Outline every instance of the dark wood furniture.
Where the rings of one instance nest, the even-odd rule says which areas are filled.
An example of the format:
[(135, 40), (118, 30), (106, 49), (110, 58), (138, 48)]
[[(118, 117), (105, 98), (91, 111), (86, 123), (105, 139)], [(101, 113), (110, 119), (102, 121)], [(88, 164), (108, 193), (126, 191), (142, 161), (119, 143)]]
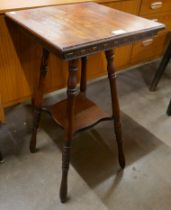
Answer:
[(167, 115), (170, 116), (171, 116), (171, 100), (170, 100), (167, 110)]
[(4, 162), (3, 161), (3, 157), (1, 151), (0, 153), (0, 163)]
[(161, 62), (155, 74), (151, 84), (150, 91), (155, 91), (158, 84), (162, 76), (165, 71), (171, 57), (171, 40), (170, 42), (163, 57)]
[[(39, 84), (33, 100), (35, 105), (34, 126), (30, 147), (31, 152), (36, 152), (36, 135), (39, 124), (42, 107), (45, 80), (48, 67), (49, 51), (57, 55), (62, 59), (69, 61), (69, 70), (67, 86), (67, 99), (49, 107), (48, 110), (57, 124), (64, 128), (65, 134), (65, 141), (63, 149), (62, 162), (62, 179), (60, 191), (61, 202), (65, 202), (67, 198), (67, 180), (70, 158), (71, 143), (74, 133), (90, 127), (103, 120), (113, 120), (118, 148), (120, 166), (124, 169), (125, 163), (124, 152), (123, 154), (121, 127), (119, 106), (116, 85), (116, 77), (114, 65), (114, 53), (112, 49), (119, 46), (124, 45), (153, 36), (160, 30), (164, 28), (164, 25), (116, 10), (94, 3), (77, 4), (58, 6), (12, 12), (6, 13), (6, 19), (9, 27), (11, 23), (17, 26), (26, 34), (27, 34), (43, 46), (43, 52), (40, 70)], [(112, 108), (113, 112), (112, 116), (102, 111), (94, 102), (90, 101), (86, 95), (86, 78), (87, 56), (100, 51), (105, 51), (105, 55), (107, 62), (107, 70), (110, 84), (111, 92)], [(79, 61), (81, 58), (81, 73), (80, 90), (78, 93), (77, 84), (77, 74)]]
[(0, 162), (3, 160), (2, 155), (0, 152)]

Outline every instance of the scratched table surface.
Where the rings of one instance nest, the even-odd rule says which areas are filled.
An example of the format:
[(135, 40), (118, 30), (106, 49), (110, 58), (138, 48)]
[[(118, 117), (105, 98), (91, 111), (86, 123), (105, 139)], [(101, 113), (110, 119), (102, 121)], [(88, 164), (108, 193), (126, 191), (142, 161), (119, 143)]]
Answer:
[(156, 22), (139, 17), (95, 3), (92, 2), (88, 3), (83, 3), (62, 5), (31, 9), (12, 12), (6, 12), (6, 19), (13, 22), (19, 26), (29, 34), (43, 44), (47, 48), (67, 59), (76, 56), (87, 54), (105, 49), (110, 48), (138, 40), (156, 34), (160, 30), (164, 28), (164, 25)]

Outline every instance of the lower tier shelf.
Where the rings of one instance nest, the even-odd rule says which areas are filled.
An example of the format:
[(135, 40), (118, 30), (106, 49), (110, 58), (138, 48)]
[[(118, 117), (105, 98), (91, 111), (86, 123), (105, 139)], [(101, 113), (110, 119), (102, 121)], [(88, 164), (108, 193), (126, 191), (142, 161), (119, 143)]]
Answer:
[[(99, 122), (102, 121), (108, 120), (112, 120), (113, 118), (108, 114), (100, 109), (95, 103), (90, 100), (85, 96), (81, 94), (79, 94), (76, 98), (75, 108), (74, 119), (73, 132), (76, 132), (93, 126)], [(67, 121), (67, 99), (66, 99), (62, 101), (61, 101), (54, 105), (47, 107), (47, 111), (49, 112), (56, 123), (65, 129), (66, 129)]]

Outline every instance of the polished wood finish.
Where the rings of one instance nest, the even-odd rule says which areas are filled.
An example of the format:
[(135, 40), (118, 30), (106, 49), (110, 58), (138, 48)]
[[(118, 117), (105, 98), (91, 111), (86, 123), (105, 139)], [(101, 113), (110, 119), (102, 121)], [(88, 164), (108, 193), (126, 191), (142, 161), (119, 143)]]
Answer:
[(161, 62), (158, 68), (159, 69), (157, 69), (152, 82), (151, 84), (150, 91), (155, 91), (158, 84), (162, 76), (166, 69), (167, 65), (169, 62), (171, 58), (171, 40), (170, 42), (163, 57)]
[(82, 65), (81, 78), (80, 93), (81, 94), (77, 95), (78, 91), (76, 87), (77, 81), (78, 60), (73, 60), (69, 62), (69, 72), (68, 85), (67, 94), (69, 98), (47, 108), (49, 112), (57, 124), (64, 128), (65, 133), (66, 141), (63, 148), (62, 163), (62, 178), (60, 190), (60, 198), (63, 203), (67, 201), (67, 193), (68, 183), (67, 179), (69, 167), (71, 147), (71, 142), (73, 138), (74, 133), (93, 126), (99, 122), (106, 120), (114, 120), (114, 126), (116, 134), (116, 138), (118, 145), (119, 159), (119, 163), (123, 169), (125, 165), (125, 159), (122, 146), (121, 126), (120, 122), (119, 107), (117, 96), (116, 86), (114, 74), (113, 59), (113, 51), (107, 51), (106, 54), (108, 66), (108, 70), (109, 78), (111, 86), (111, 91), (113, 106), (113, 115), (111, 118), (109, 114), (102, 111), (96, 104), (91, 101), (85, 96), (86, 84), (86, 70), (87, 72), (86, 66), (87, 58), (85, 57), (82, 58)]
[(71, 151), (71, 141), (66, 141), (64, 144), (62, 154), (62, 178), (60, 188), (60, 198), (62, 203), (65, 203), (66, 202), (68, 198), (67, 199), (68, 183), (68, 175), (70, 159)]
[(67, 179), (69, 167), (70, 158), (71, 142), (72, 141), (74, 132), (75, 116), (76, 97), (78, 92), (76, 87), (77, 85), (77, 78), (78, 64), (78, 60), (73, 60), (69, 62), (69, 72), (67, 88), (67, 103), (65, 108), (63, 111), (64, 113), (65, 111), (67, 116), (66, 120), (66, 124), (65, 135), (66, 141), (63, 148), (62, 163), (62, 177), (60, 191), (60, 198), (63, 203), (67, 200), (67, 187), (68, 189)]
[[(93, 3), (81, 3), (83, 4), (64, 5), (42, 8), (18, 11), (19, 12), (6, 13), (6, 17), (19, 25), (32, 36), (45, 47), (62, 58), (68, 60), (91, 54), (103, 50), (107, 48), (118, 47), (128, 43), (128, 38), (130, 43), (142, 39), (151, 37), (164, 27), (164, 25), (129, 14)], [(66, 32), (61, 34), (61, 27)], [(68, 9), (73, 12), (68, 13)], [(74, 27), (76, 23), (78, 27)], [(104, 22), (106, 23), (104, 28)], [(91, 26), (91, 32), (89, 31)]]
[[(103, 120), (106, 120), (113, 119), (110, 115), (104, 112), (93, 102), (86, 97), (85, 96), (81, 91), (80, 94), (76, 96), (75, 115), (75, 120), (73, 130), (73, 132), (76, 132), (86, 128), (92, 127), (94, 125)], [(66, 112), (65, 111), (67, 107), (67, 100), (64, 100), (48, 108), (49, 111), (53, 117), (56, 123), (66, 130), (67, 128), (67, 120), (68, 116)]]
[[(60, 57), (69, 61), (69, 70), (67, 86), (67, 99), (54, 105), (49, 107), (48, 109), (54, 119), (60, 126), (64, 128), (65, 134), (65, 141), (63, 149), (62, 168), (62, 178), (60, 190), (60, 196), (61, 202), (66, 202), (67, 198), (67, 191), (68, 185), (67, 181), (70, 159), (71, 143), (74, 133), (83, 129), (90, 127), (103, 120), (114, 119), (114, 128), (116, 135), (116, 139), (118, 147), (118, 156), (120, 165), (123, 169), (125, 165), (125, 159), (123, 151), (119, 104), (118, 101), (115, 77), (116, 77), (113, 61), (113, 48), (131, 43), (154, 35), (160, 30), (164, 28), (164, 25), (128, 14), (120, 11), (111, 9), (94, 3), (84, 3), (82, 4), (49, 7), (45, 8), (20, 11), (6, 14), (7, 18), (8, 26), (13, 23), (32, 38), (37, 41), (44, 47), (40, 70), (39, 83), (33, 99), (35, 109), (34, 126), (30, 147), (31, 152), (36, 152), (36, 136), (41, 114), (44, 88), (48, 63), (49, 51), (51, 51)], [(104, 50), (106, 58), (108, 75), (111, 91), (112, 107), (113, 113), (112, 117), (102, 111), (92, 102), (85, 96), (86, 87), (87, 55)], [(81, 75), (80, 94), (78, 94), (77, 84), (78, 80), (79, 58), (81, 58)], [(100, 27), (97, 28), (97, 22)]]

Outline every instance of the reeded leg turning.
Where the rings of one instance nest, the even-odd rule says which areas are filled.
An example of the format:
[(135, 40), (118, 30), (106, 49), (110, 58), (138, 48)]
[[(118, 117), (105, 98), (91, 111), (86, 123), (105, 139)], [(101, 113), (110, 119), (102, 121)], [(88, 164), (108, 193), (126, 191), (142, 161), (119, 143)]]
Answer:
[(48, 68), (48, 62), (49, 52), (45, 49), (43, 49), (43, 53), (41, 63), (40, 70), (40, 74), (39, 78), (38, 87), (35, 93), (34, 99), (32, 99), (32, 100), (34, 107), (34, 119), (32, 135), (30, 145), (30, 150), (32, 153), (36, 152), (36, 142), (37, 132), (39, 125), (41, 113), (42, 107), (43, 96), (44, 90), (44, 85), (47, 72)]
[(121, 128), (120, 115), (120, 111), (118, 98), (117, 93), (116, 81), (115, 77), (116, 78), (115, 70), (113, 62), (114, 61), (113, 56), (114, 58), (114, 54), (113, 50), (107, 50), (109, 51), (105, 51), (105, 53), (107, 61), (107, 66), (108, 76), (110, 84), (111, 91), (112, 105), (113, 114), (114, 120), (114, 126), (118, 148), (119, 161), (121, 168), (124, 168), (125, 166), (125, 159), (123, 150), (122, 137)]
[(67, 115), (67, 120), (65, 129), (66, 141), (64, 145), (62, 157), (62, 178), (60, 190), (60, 198), (62, 203), (66, 202), (67, 198), (67, 181), (69, 166), (70, 158), (71, 142), (73, 138), (74, 119), (75, 105), (75, 100), (77, 93), (76, 84), (77, 86), (77, 76), (78, 64), (78, 60), (74, 60), (69, 62), (69, 76), (68, 80), (67, 99), (67, 111), (66, 109)]

